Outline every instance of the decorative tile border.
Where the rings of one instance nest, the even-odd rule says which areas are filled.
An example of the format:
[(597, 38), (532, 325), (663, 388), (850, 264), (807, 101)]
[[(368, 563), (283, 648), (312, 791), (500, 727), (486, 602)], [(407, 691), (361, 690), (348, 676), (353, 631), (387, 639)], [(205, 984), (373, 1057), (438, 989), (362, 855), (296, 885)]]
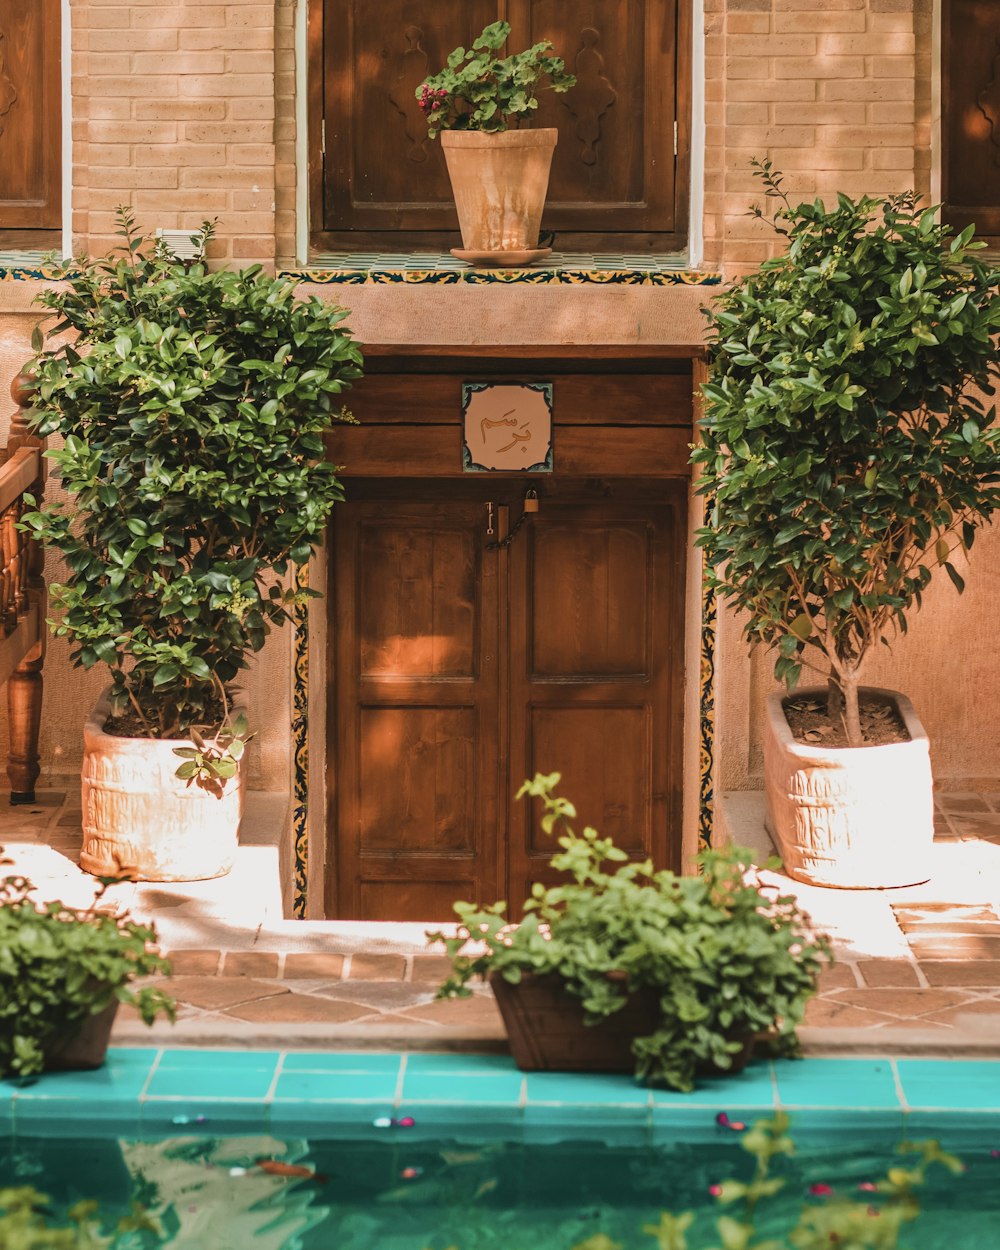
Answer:
[[(309, 786), (309, 738), (308, 734), (309, 666), (309, 599), (304, 598), (296, 602), (293, 613), (293, 714), (292, 721), (293, 757), (293, 807), (294, 877), (293, 916), (298, 919), (306, 918), (309, 864), (308, 796)], [(294, 585), (297, 593), (308, 589), (309, 581), (308, 564), (295, 566)]]
[[(707, 568), (702, 573), (700, 662), (699, 675), (699, 785), (698, 836), (699, 850), (711, 848), (713, 831), (715, 792), (715, 680), (718, 615), (718, 597), (709, 580), (709, 572)], [(706, 515), (712, 506), (712, 499), (705, 499)]]
[(304, 267), (279, 270), (279, 276), (293, 278), (304, 283), (334, 285), (415, 284), (428, 285), (482, 285), (489, 284), (582, 285), (706, 286), (721, 284), (721, 273), (631, 268), (617, 269), (585, 269), (573, 267), (516, 269), (453, 269), (439, 268), (417, 269), (405, 267), (385, 268), (334, 268)]
[(853, 1058), (756, 1061), (742, 1075), (704, 1079), (691, 1094), (640, 1085), (627, 1075), (519, 1072), (510, 1056), (464, 1052), (398, 1054), (373, 1052), (183, 1050), (146, 1048), (111, 1048), (106, 1066), (94, 1072), (52, 1073), (24, 1086), (0, 1081), (0, 1133), (67, 1133), (86, 1125), (88, 1133), (121, 1133), (124, 1124), (167, 1133), (222, 1132), (252, 1128), (308, 1128), (309, 1136), (334, 1137), (350, 1132), (436, 1134), (445, 1128), (476, 1135), (484, 1122), (501, 1133), (567, 1128), (577, 1135), (591, 1125), (602, 1137), (610, 1125), (631, 1130), (645, 1140), (727, 1138), (733, 1130), (716, 1122), (719, 1111), (744, 1121), (780, 1110), (789, 1111), (800, 1128), (860, 1131), (877, 1126), (902, 1136), (911, 1123), (932, 1128), (935, 1115), (949, 1125), (994, 1127), (1000, 1114), (1000, 1060)]

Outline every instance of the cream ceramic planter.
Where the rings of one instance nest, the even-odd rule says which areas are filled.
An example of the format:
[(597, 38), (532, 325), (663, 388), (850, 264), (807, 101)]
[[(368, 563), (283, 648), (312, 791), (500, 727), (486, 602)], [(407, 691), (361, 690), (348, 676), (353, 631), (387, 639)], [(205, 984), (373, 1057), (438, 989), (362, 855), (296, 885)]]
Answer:
[(463, 242), (462, 257), (474, 263), (523, 264), (539, 257), (531, 254), (549, 251), (538, 247), (540, 225), (548, 184), (552, 157), (558, 133), (554, 127), (534, 130), (513, 130), (497, 133), (443, 130), (440, 136), (455, 200)]
[(207, 879), (224, 875), (233, 866), (243, 805), (244, 778), (242, 770), (226, 782), (222, 798), (174, 776), (181, 759), (172, 752), (175, 747), (192, 745), (185, 739), (160, 740), (116, 737), (103, 732), (111, 708), (105, 691), (85, 724), (82, 776), (83, 841), (80, 866), (94, 875), (113, 875), (126, 870), (145, 881), (173, 881)]
[[(873, 688), (869, 692), (895, 704), (911, 737), (909, 742), (854, 748), (827, 748), (794, 740), (782, 707), (788, 695), (772, 694), (768, 699), (764, 752), (767, 824), (788, 874), (803, 883), (841, 888), (886, 888), (921, 883), (929, 878), (934, 825), (929, 740), (908, 698), (895, 692)], [(798, 690), (795, 695), (825, 697), (825, 688)]]

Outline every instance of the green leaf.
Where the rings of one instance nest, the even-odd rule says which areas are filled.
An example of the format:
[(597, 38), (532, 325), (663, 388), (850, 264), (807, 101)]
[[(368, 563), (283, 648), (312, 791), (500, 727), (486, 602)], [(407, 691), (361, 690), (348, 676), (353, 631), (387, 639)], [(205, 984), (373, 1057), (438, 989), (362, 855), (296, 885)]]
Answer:
[(790, 623), (788, 627), (791, 633), (800, 640), (805, 641), (810, 637), (813, 631), (813, 627), (810, 617), (803, 613), (795, 617)]
[(945, 562), (944, 567), (956, 589), (960, 593), (964, 592), (965, 586), (965, 581), (950, 562)]

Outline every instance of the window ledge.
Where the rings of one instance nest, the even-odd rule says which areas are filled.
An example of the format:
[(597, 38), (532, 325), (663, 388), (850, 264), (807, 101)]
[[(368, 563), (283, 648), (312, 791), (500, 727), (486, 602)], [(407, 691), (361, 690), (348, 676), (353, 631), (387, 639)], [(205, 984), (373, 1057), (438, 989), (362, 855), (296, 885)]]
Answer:
[(279, 268), (278, 274), (314, 284), (428, 284), (432, 285), (510, 283), (541, 285), (619, 284), (624, 285), (715, 285), (721, 281), (720, 273), (689, 269), (685, 253), (651, 255), (555, 253), (540, 264), (527, 268), (474, 268), (445, 253), (327, 253), (314, 256), (306, 267)]

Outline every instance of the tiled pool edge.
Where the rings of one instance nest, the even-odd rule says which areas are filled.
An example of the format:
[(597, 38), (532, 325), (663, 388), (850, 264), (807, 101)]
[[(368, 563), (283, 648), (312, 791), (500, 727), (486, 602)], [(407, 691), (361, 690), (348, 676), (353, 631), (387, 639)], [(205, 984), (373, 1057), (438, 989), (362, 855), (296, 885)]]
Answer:
[(196, 1050), (117, 1047), (104, 1068), (90, 1073), (56, 1073), (24, 1086), (0, 1081), (0, 1133), (31, 1135), (85, 1131), (88, 1135), (173, 1134), (201, 1131), (222, 1135), (250, 1131), (296, 1132), (320, 1138), (403, 1132), (418, 1136), (605, 1137), (636, 1142), (715, 1139), (730, 1132), (715, 1121), (720, 1111), (743, 1123), (784, 1109), (797, 1132), (918, 1134), (944, 1124), (973, 1125), (992, 1117), (1000, 1124), (1000, 1059), (949, 1060), (894, 1057), (757, 1061), (741, 1076), (704, 1081), (692, 1095), (640, 1086), (626, 1077), (561, 1073), (520, 1073), (507, 1055), (432, 1052), (408, 1053), (279, 1050), (267, 1051)]

